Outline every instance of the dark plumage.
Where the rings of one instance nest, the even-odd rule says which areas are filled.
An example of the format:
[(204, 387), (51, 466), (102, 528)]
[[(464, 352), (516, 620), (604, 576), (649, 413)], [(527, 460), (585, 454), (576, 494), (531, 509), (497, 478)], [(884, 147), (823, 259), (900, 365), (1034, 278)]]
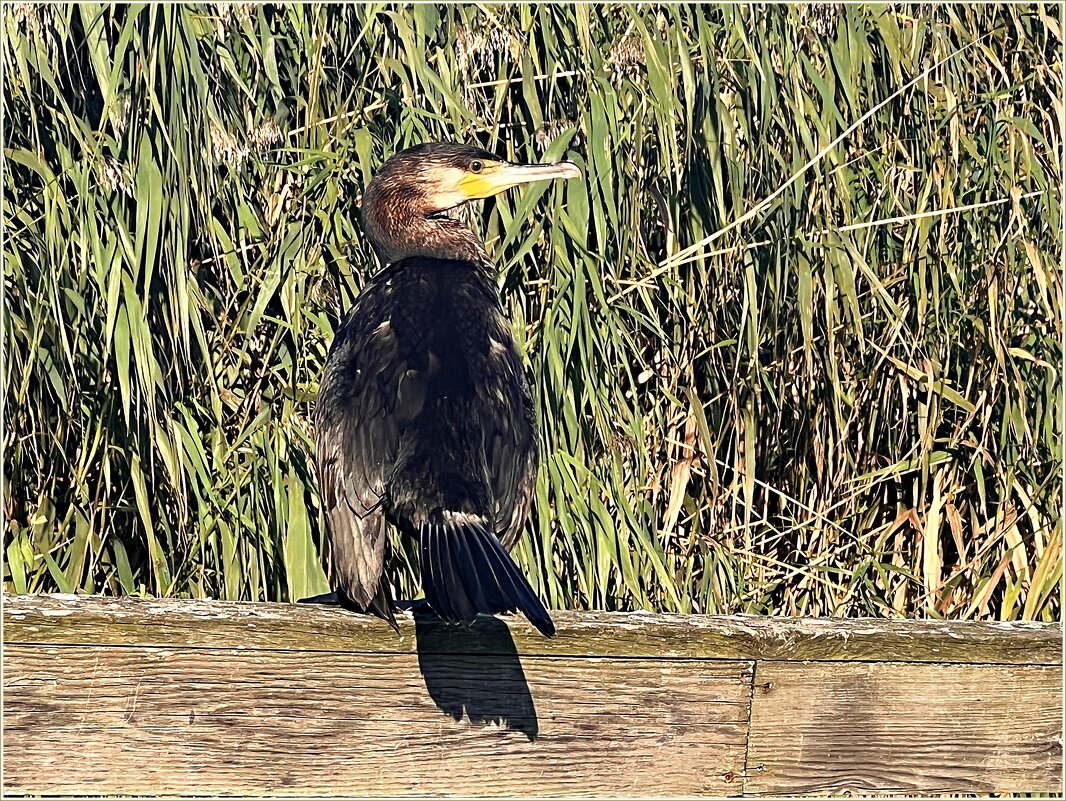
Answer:
[(537, 448), (532, 402), (519, 355), (497, 293), (495, 271), (476, 235), (448, 212), (459, 206), (526, 181), (579, 175), (574, 165), (511, 165), (482, 150), (452, 144), (431, 144), (402, 151), (387, 162), (364, 193), (363, 215), (367, 233), (385, 267), (366, 285), (336, 334), (323, 375), (316, 406), (317, 460), (321, 493), (330, 528), (334, 589), (343, 603), (374, 612), (395, 624), (387, 583), (382, 580), (386, 555), (385, 520), (420, 542), (423, 587), (429, 604), (445, 621), (470, 623), (477, 614), (520, 610), (548, 637), (555, 629), (544, 606), (507, 553), (520, 535), (528, 513), (536, 476)]

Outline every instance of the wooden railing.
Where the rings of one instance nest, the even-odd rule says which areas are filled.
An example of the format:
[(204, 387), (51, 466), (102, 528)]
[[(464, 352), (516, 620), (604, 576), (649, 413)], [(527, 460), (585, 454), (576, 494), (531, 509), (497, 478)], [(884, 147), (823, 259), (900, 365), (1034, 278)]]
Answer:
[(547, 641), (521, 619), (481, 618), (472, 629), (446, 627), (426, 612), (403, 615), (399, 637), (380, 621), (332, 609), (296, 605), (4, 595), (4, 794), (86, 795), (575, 796), (694, 796), (1060, 792), (1062, 788), (1062, 628), (1058, 624), (802, 619), (554, 612), (559, 635)]

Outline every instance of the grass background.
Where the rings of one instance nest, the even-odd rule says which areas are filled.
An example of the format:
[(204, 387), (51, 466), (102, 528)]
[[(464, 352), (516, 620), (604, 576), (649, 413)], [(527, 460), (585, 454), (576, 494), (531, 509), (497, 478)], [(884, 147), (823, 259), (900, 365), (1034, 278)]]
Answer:
[[(338, 320), (376, 265), (359, 223), (359, 191), (386, 156), (407, 145), (441, 138), (481, 144), (514, 160), (574, 159), (587, 179), (503, 196), (473, 214), (499, 267), (502, 292), (529, 364), (544, 445), (534, 513), (516, 556), (553, 607), (686, 611), (1057, 620), (1062, 610), (1062, 278), (1061, 274), (1062, 22), (1053, 5), (570, 6), (206, 4), (173, 6), (4, 5), (4, 589), (74, 591), (286, 600), (325, 589), (310, 421), (318, 376)], [(394, 577), (405, 595), (418, 590), (407, 568)]]

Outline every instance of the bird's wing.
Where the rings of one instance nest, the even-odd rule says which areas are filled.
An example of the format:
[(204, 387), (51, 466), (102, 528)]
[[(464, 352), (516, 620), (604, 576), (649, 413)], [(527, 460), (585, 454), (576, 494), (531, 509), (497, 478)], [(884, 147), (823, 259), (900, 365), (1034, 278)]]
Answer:
[[(525, 380), (520, 356), (514, 345), (509, 342), (504, 359), (508, 369), (503, 375), (507, 377), (497, 385), (483, 388), (488, 393), (496, 394), (497, 403), (489, 406), (503, 412), (494, 416), (487, 426), (486, 450), (496, 503), (495, 516), (495, 530), (505, 548), (510, 549), (520, 536), (528, 514), (535, 486), (538, 451), (535, 422), (528, 385)], [(501, 396), (504, 401), (502, 405), (497, 404)]]
[(385, 543), (384, 512), (380, 505), (399, 450), (399, 434), (395, 413), (395, 378), (389, 375), (397, 356), (397, 342), (372, 292), (365, 292), (338, 331), (327, 361), (316, 402), (316, 458), (322, 504), (329, 522), (334, 571), (333, 585), (365, 609), (378, 594), (384, 566)]

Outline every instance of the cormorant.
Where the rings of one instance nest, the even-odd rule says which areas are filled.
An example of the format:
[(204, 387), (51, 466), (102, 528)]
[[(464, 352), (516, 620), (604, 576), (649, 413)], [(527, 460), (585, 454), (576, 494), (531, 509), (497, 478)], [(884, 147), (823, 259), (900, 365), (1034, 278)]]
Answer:
[(384, 267), (367, 283), (338, 330), (325, 366), (316, 403), (317, 470), (330, 532), (334, 593), (341, 604), (380, 615), (396, 627), (388, 584), (383, 578), (386, 554), (386, 520), (419, 541), (422, 583), (428, 604), (445, 621), (470, 623), (477, 614), (521, 611), (546, 637), (555, 634), (550, 615), (508, 553), (520, 535), (528, 513), (535, 482), (538, 452), (532, 401), (519, 354), (497, 290), (496, 272), (479, 237), (453, 213), (460, 207), (530, 181), (581, 177), (574, 163), (514, 165), (478, 148), (450, 143), (423, 144), (397, 153), (384, 164), (363, 194), (362, 211), (366, 234)]

